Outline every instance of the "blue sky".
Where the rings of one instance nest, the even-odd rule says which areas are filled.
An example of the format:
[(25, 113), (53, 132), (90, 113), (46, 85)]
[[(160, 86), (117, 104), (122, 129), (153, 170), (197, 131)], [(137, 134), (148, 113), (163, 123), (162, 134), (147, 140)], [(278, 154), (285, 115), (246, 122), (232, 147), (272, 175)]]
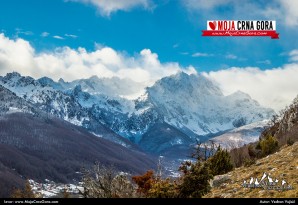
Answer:
[[(187, 7), (187, 1), (171, 0), (151, 1), (151, 8), (145, 8), (141, 3), (126, 11), (120, 9), (104, 15), (95, 4), (65, 1), (61, 0), (2, 0), (0, 8), (0, 25), (6, 36), (13, 37), (18, 36), (29, 41), (37, 51), (52, 49), (59, 46), (68, 46), (72, 48), (83, 47), (89, 50), (93, 50), (96, 43), (111, 47), (118, 51), (123, 51), (131, 55), (148, 47), (152, 52), (157, 53), (161, 62), (177, 62), (184, 66), (192, 65), (200, 71), (216, 70), (234, 66), (257, 66), (263, 69), (280, 66), (288, 60), (287, 56), (281, 54), (292, 51), (298, 43), (296, 36), (298, 26), (287, 26), (284, 21), (277, 20), (277, 29), (280, 34), (280, 40), (272, 40), (268, 37), (201, 37), (201, 30), (206, 29), (206, 20), (215, 19), (251, 19), (273, 19), (260, 15), (253, 16), (246, 14), (235, 16), (236, 7), (232, 3), (211, 9), (197, 8), (192, 9)], [(50, 33), (47, 37), (40, 36), (44, 32)], [(65, 39), (56, 39), (52, 36), (59, 36)], [(70, 37), (64, 35), (75, 35)], [(247, 9), (247, 13), (252, 12)]]
[[(298, 94), (297, 77), (292, 77), (298, 69), (298, 41), (297, 37), (298, 27), (298, 1), (294, 0), (245, 0), (241, 1), (231, 0), (93, 0), (0, 0), (0, 70), (1, 75), (13, 70), (35, 77), (50, 76), (56, 80), (62, 77), (67, 80), (72, 80), (82, 77), (86, 78), (92, 75), (107, 77), (115, 76), (120, 77), (127, 77), (147, 85), (160, 78), (174, 73), (180, 69), (190, 73), (197, 71), (216, 81), (221, 87), (225, 94), (229, 94), (237, 90), (241, 90), (248, 93), (264, 105), (275, 104), (278, 109), (285, 105)], [(280, 39), (274, 41), (268, 37), (201, 37), (201, 31), (206, 29), (206, 20), (277, 20), (277, 31), (280, 35)], [(276, 90), (276, 95), (270, 96), (264, 95)]]

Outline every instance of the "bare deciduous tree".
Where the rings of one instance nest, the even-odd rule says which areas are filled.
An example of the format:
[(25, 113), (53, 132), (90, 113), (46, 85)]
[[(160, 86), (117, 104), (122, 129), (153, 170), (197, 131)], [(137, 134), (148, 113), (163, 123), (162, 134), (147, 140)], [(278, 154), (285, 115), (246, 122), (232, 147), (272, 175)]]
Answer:
[(127, 176), (127, 174), (117, 172), (113, 166), (106, 166), (99, 164), (101, 163), (96, 163), (93, 168), (94, 169), (88, 170), (84, 170), (83, 183), (83, 190), (79, 190), (80, 194), (85, 198), (129, 198), (134, 197), (134, 188)]
[(197, 140), (195, 147), (195, 149), (191, 157), (197, 159), (199, 161), (206, 161), (207, 159), (215, 154), (219, 145), (216, 144), (213, 140), (209, 140), (208, 142), (203, 143)]

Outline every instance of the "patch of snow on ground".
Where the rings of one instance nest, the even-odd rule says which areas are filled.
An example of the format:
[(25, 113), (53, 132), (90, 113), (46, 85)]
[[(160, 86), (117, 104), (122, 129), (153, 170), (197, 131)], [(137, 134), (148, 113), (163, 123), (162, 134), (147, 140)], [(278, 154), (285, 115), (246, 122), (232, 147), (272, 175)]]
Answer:
[(14, 107), (9, 107), (9, 111), (6, 113), (12, 113), (23, 112), (21, 109)]
[(100, 138), (104, 137), (102, 136), (104, 135), (100, 135), (93, 132), (90, 133)]

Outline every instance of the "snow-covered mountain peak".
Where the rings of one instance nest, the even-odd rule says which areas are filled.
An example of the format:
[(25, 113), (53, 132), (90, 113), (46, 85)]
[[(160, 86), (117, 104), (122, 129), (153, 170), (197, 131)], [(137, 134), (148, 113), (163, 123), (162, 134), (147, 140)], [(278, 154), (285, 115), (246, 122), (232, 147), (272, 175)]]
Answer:
[(17, 79), (21, 77), (21, 75), (17, 72), (10, 72), (12, 73), (7, 73), (5, 77), (4, 78), (8, 80), (15, 79), (13, 78), (17, 78)]
[(42, 87), (40, 83), (31, 77), (29, 76), (21, 76), (19, 73), (15, 72), (11, 72), (13, 73), (9, 73), (1, 79), (0, 84), (14, 92), (18, 95), (21, 96), (23, 96), (30, 91), (32, 92), (40, 87)]
[(47, 77), (43, 77), (37, 80), (41, 83), (42, 86), (46, 86), (50, 84), (55, 83), (54, 80), (53, 80), (50, 78)]
[(229, 97), (235, 99), (240, 98), (244, 99), (242, 98), (248, 99), (252, 99), (250, 95), (239, 90), (229, 95)]
[(232, 94), (225, 97), (227, 99), (227, 103), (233, 106), (238, 107), (261, 107), (259, 103), (255, 100), (251, 98), (251, 96), (246, 93), (245, 93), (241, 91), (237, 91), (233, 93)]
[(166, 95), (169, 94), (174, 94), (179, 97), (182, 97), (178, 94), (188, 95), (192, 97), (200, 96), (205, 95), (221, 96), (223, 95), (219, 87), (216, 85), (211, 81), (202, 75), (198, 74), (193, 74), (189, 75), (183, 72), (180, 72), (176, 74), (171, 76), (165, 77), (156, 82), (152, 87), (148, 88), (147, 89), (150, 93), (157, 92), (160, 94), (162, 93)]
[(155, 83), (152, 87), (147, 88), (148, 97), (147, 100), (151, 103), (146, 103), (149, 105), (153, 105), (164, 118), (166, 122), (173, 126), (196, 133), (198, 135), (204, 135), (210, 133), (214, 133), (235, 128), (240, 126), (268, 118), (274, 113), (273, 110), (261, 107), (259, 104), (248, 95), (240, 91), (228, 96), (224, 96), (219, 87), (213, 82), (202, 75), (198, 74), (189, 75), (182, 72), (175, 75), (163, 78)]
[(60, 78), (58, 81), (58, 83), (62, 84), (61, 83), (63, 84), (67, 82), (64, 81), (64, 79)]
[(13, 85), (17, 83), (22, 77), (18, 72), (13, 72), (11, 73), (7, 73), (2, 79), (3, 82), (6, 83)]
[(88, 79), (88, 80), (96, 82), (96, 81), (100, 81), (100, 78), (96, 75), (94, 75), (89, 78)]
[(50, 78), (46, 77), (43, 77), (37, 80), (41, 85), (41, 86), (46, 87), (51, 87), (57, 90), (62, 90), (64, 89), (63, 84), (59, 83), (61, 82), (56, 82)]
[(72, 88), (78, 84), (82, 86), (82, 90), (91, 94), (96, 95), (100, 94), (104, 95), (117, 97), (121, 96), (125, 98), (125, 96), (135, 96), (135, 95), (140, 93), (144, 89), (144, 85), (140, 83), (125, 78), (123, 79), (117, 77), (107, 78), (99, 78), (96, 76), (92, 76), (91, 78), (78, 80), (69, 83), (68, 87)]

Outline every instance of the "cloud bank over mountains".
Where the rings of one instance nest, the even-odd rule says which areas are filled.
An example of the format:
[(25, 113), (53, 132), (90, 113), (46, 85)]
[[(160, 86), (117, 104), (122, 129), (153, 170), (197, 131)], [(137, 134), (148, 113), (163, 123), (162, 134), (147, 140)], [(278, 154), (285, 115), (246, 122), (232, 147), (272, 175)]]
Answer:
[(163, 77), (171, 75), (181, 71), (188, 73), (195, 73), (196, 71), (193, 67), (183, 68), (177, 63), (172, 62), (166, 63), (162, 63), (160, 62), (156, 53), (152, 53), (150, 49), (144, 49), (134, 56), (128, 56), (121, 52), (117, 51), (109, 47), (94, 46), (96, 47), (94, 51), (89, 52), (84, 48), (73, 49), (69, 47), (60, 47), (50, 51), (37, 53), (27, 40), (19, 38), (14, 40), (4, 36), (4, 34), (0, 34), (0, 74), (4, 74), (15, 70), (23, 75), (29, 75), (33, 77), (38, 78), (45, 76), (49, 76), (55, 80), (62, 78), (67, 81), (71, 81), (77, 79), (88, 78), (94, 75), (101, 77), (112, 78), (110, 77), (128, 78), (137, 82), (141, 82), (148, 85)]
[[(36, 52), (29, 42), (21, 38), (15, 39), (11, 39), (0, 33), (0, 75), (4, 75), (9, 72), (16, 71), (24, 75), (28, 75), (37, 78), (45, 76), (51, 77), (55, 80), (62, 78), (67, 81), (91, 77), (95, 75), (101, 78), (113, 78), (111, 77), (127, 78), (139, 83), (141, 90), (162, 78), (182, 71), (190, 74), (198, 72), (193, 66), (183, 67), (175, 62), (160, 62), (157, 54), (148, 49), (144, 49), (137, 54), (129, 56), (123, 52), (115, 50), (109, 47), (95, 46), (95, 50), (90, 52), (83, 48), (73, 49), (69, 47), (59, 47), (51, 51), (43, 52)], [(245, 92), (264, 106), (271, 107), (277, 111), (289, 104), (298, 93), (298, 73), (297, 50), (294, 50), (288, 53), (291, 64), (286, 64), (281, 67), (263, 70), (257, 67), (248, 67), (242, 68), (238, 67), (234, 67), (222, 70), (208, 72), (203, 74), (219, 84), (224, 93), (228, 95), (238, 90)]]
[(279, 68), (275, 68), (266, 70), (262, 70), (256, 67), (247, 67), (243, 68), (237, 67), (233, 67), (228, 69), (216, 71), (212, 71), (208, 73), (204, 73), (204, 75), (212, 79), (218, 83), (222, 90), (225, 95), (227, 95), (239, 90), (249, 94), (252, 98), (257, 100), (261, 104), (265, 106), (270, 107), (278, 111), (282, 109), (287, 105), (289, 105), (292, 101), (298, 94), (298, 74), (298, 63), (293, 63), (291, 64), (286, 64)]

